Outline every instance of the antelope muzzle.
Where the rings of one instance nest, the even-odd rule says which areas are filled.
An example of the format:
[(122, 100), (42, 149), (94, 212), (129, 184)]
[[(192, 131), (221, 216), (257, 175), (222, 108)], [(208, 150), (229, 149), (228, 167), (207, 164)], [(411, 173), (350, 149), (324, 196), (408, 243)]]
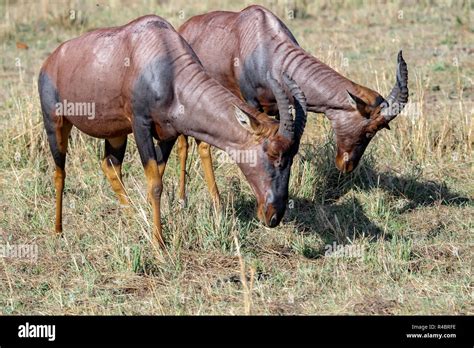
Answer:
[(357, 166), (359, 163), (365, 149), (364, 147), (364, 149), (360, 151), (356, 151), (359, 149), (355, 149), (350, 155), (348, 152), (343, 152), (337, 155), (336, 158), (335, 162), (336, 166), (341, 173), (347, 174), (351, 173)]
[(259, 204), (258, 211), (258, 216), (259, 220), (267, 226), (271, 228), (278, 226), (282, 219), (285, 213), (287, 200), (278, 200), (274, 199), (273, 195), (270, 195), (263, 204)]

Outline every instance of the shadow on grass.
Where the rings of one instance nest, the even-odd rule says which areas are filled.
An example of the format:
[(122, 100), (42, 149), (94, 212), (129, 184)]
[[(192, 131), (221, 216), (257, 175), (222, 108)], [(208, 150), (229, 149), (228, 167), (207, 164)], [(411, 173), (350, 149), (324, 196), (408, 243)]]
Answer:
[[(378, 172), (375, 168), (375, 158), (371, 152), (366, 153), (362, 162), (356, 170), (350, 175), (341, 174), (334, 165), (334, 150), (332, 144), (328, 143), (321, 146), (308, 145), (302, 146), (299, 159), (304, 166), (309, 166), (314, 173), (309, 181), (300, 185), (311, 185), (313, 199), (290, 196), (293, 201), (293, 209), (289, 208), (284, 221), (295, 221), (299, 231), (308, 234), (315, 233), (319, 234), (325, 243), (329, 244), (335, 241), (342, 244), (347, 243), (347, 239), (353, 240), (357, 236), (366, 236), (370, 239), (380, 238), (391, 239), (391, 234), (385, 232), (373, 222), (367, 216), (361, 203), (355, 196), (344, 196), (352, 189), (369, 192), (375, 189), (382, 190), (392, 197), (405, 200), (403, 205), (392, 212), (398, 216), (418, 207), (440, 205), (461, 206), (471, 204), (472, 200), (448, 189), (446, 184), (433, 181), (426, 181), (421, 178), (421, 170), (414, 168), (409, 174), (401, 175), (391, 172)], [(255, 219), (255, 201), (238, 195), (234, 203), (239, 218), (243, 220)]]
[(393, 172), (378, 172), (375, 168), (376, 159), (370, 149), (364, 156), (359, 166), (352, 174), (346, 175), (339, 173), (334, 164), (334, 153), (333, 146), (329, 143), (321, 146), (309, 145), (304, 146), (301, 152), (302, 161), (311, 163), (311, 168), (315, 168), (314, 181), (314, 198), (323, 204), (330, 204), (345, 195), (349, 190), (354, 189), (369, 191), (373, 189), (381, 189), (393, 197), (406, 199), (409, 203), (396, 213), (400, 214), (420, 206), (445, 205), (459, 206), (472, 203), (472, 198), (464, 197), (448, 189), (447, 184), (433, 181), (426, 181), (421, 178), (422, 172), (415, 166), (409, 174), (397, 175)]
[(298, 227), (299, 232), (308, 234), (315, 233), (319, 234), (326, 244), (335, 241), (341, 244), (346, 244), (348, 239), (353, 240), (355, 237), (364, 235), (370, 238), (381, 236), (383, 234), (383, 230), (369, 219), (369, 217), (365, 214), (363, 206), (357, 198), (352, 198), (341, 203), (334, 203), (327, 205), (323, 205), (315, 203), (310, 200), (296, 198), (294, 201), (294, 209), (288, 209), (285, 221), (294, 221)]

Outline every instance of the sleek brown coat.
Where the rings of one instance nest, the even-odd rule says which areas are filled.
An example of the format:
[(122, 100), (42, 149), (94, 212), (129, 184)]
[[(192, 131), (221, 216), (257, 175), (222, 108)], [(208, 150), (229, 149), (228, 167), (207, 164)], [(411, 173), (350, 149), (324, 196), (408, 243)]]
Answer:
[[(344, 77), (301, 48), (290, 31), (280, 19), (265, 7), (253, 5), (238, 12), (217, 11), (195, 16), (186, 21), (178, 30), (192, 47), (209, 73), (237, 96), (259, 110), (272, 114), (277, 114), (275, 99), (266, 77), (268, 71), (277, 79), (285, 72), (293, 78), (306, 96), (308, 111), (323, 113), (330, 119), (336, 137), (337, 149), (335, 162), (338, 169), (346, 173), (351, 172), (358, 164), (369, 142), (380, 129), (389, 128), (388, 124), (402, 109), (408, 100), (408, 90), (407, 85), (408, 75), (407, 66), (400, 52), (398, 56), (397, 82), (386, 100), (378, 93), (366, 87), (357, 84)], [(218, 199), (217, 190), (211, 174), (207, 179), (213, 198)], [(208, 145), (200, 143), (202, 157), (207, 159), (210, 155)], [(179, 142), (182, 154), (186, 153), (187, 142), (184, 137), (180, 137)], [(181, 196), (184, 197), (184, 171), (181, 176)], [(213, 173), (207, 169), (205, 173)]]
[[(39, 80), (39, 92), (47, 136), (56, 166), (55, 176), (56, 196), (56, 232), (62, 232), (62, 202), (65, 174), (65, 165), (68, 137), (73, 126), (91, 136), (105, 139), (105, 154), (101, 166), (123, 205), (129, 203), (122, 183), (121, 168), (128, 134), (133, 132), (147, 179), (149, 198), (152, 202), (154, 222), (154, 240), (162, 245), (163, 241), (160, 219), (160, 201), (162, 189), (162, 177), (170, 151), (179, 134), (188, 135), (229, 152), (252, 151), (257, 161), (238, 164), (257, 197), (259, 218), (270, 227), (276, 226), (283, 216), (288, 198), (288, 183), (293, 157), (297, 151), (306, 116), (305, 98), (293, 80), (286, 75), (280, 84), (270, 75), (266, 76), (278, 100), (283, 123), (279, 123), (246, 104), (208, 74), (191, 48), (169, 23), (157, 16), (144, 16), (120, 27), (95, 30), (60, 45), (47, 59), (41, 69)], [(289, 110), (289, 102), (284, 89), (292, 91), (296, 112), (294, 120)], [(155, 148), (154, 139), (159, 143)]]

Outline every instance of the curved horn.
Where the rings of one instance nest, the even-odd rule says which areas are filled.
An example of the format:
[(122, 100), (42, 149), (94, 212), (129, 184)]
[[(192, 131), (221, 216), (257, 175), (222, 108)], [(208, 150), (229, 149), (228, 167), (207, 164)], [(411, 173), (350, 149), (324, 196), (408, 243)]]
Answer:
[(407, 65), (402, 55), (402, 51), (399, 51), (397, 59), (398, 63), (396, 77), (396, 83), (386, 100), (388, 105), (383, 108), (381, 112), (385, 119), (389, 122), (394, 118), (401, 112), (408, 101), (408, 72)]
[(292, 140), (294, 137), (294, 124), (290, 110), (290, 105), (289, 100), (283, 88), (278, 81), (273, 78), (269, 72), (267, 72), (267, 78), (271, 89), (275, 97), (277, 104), (280, 116), (280, 121), (279, 128), (278, 132), (283, 136), (287, 138)]
[(303, 92), (293, 79), (292, 79), (284, 72), (283, 78), (291, 93), (294, 99), (295, 113), (294, 127), (295, 131), (295, 139), (298, 143), (301, 138), (306, 124), (307, 114), (307, 105), (306, 98)]

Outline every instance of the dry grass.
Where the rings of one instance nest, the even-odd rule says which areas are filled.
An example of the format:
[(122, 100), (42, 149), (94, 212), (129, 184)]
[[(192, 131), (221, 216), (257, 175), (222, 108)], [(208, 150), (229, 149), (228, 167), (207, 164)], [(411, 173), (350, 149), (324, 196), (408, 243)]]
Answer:
[[(427, 314), (474, 313), (472, 291), (473, 202), (472, 127), (474, 88), (474, 48), (468, 39), (474, 31), (470, 16), (473, 6), (471, 1), (439, 1), (435, 7), (426, 2), (404, 1), (376, 5), (371, 1), (331, 1), (264, 4), (282, 16), (302, 46), (355, 81), (387, 94), (393, 84), (396, 52), (402, 47), (410, 70), (411, 106), (393, 122), (392, 131), (381, 131), (374, 140), (359, 169), (351, 176), (340, 176), (333, 164), (333, 144), (329, 123), (321, 116), (311, 115), (302, 147), (291, 172), (291, 206), (283, 223), (276, 229), (266, 229), (255, 220), (254, 198), (236, 166), (219, 162), (216, 171), (226, 208), (221, 216), (214, 215), (194, 148), (189, 161), (188, 208), (180, 209), (177, 200), (178, 167), (176, 153), (172, 154), (165, 178), (163, 230), (170, 245), (166, 252), (156, 254), (149, 245), (150, 209), (146, 201), (144, 176), (132, 137), (125, 162), (125, 182), (137, 212), (131, 219), (122, 214), (99, 165), (103, 143), (73, 130), (68, 157), (64, 217), (64, 239), (53, 236), (54, 203), (53, 166), (42, 124), (36, 87), (37, 74), (42, 61), (59, 43), (96, 27), (123, 24), (140, 15), (153, 13), (161, 15), (177, 27), (189, 16), (219, 8), (238, 10), (245, 4), (221, 0), (189, 4), (181, 0), (165, 2), (137, 1), (127, 5), (117, 0), (92, 2), (43, 0), (38, 2), (8, 0), (0, 5), (0, 115), (0, 244), (37, 244), (39, 259), (0, 258), (0, 314), (338, 314), (347, 313), (378, 314)], [(354, 258), (325, 256), (326, 245), (334, 243), (360, 245), (362, 254)], [(296, 9), (296, 20), (287, 17), (290, 9)], [(74, 10), (74, 20), (67, 16)]]

